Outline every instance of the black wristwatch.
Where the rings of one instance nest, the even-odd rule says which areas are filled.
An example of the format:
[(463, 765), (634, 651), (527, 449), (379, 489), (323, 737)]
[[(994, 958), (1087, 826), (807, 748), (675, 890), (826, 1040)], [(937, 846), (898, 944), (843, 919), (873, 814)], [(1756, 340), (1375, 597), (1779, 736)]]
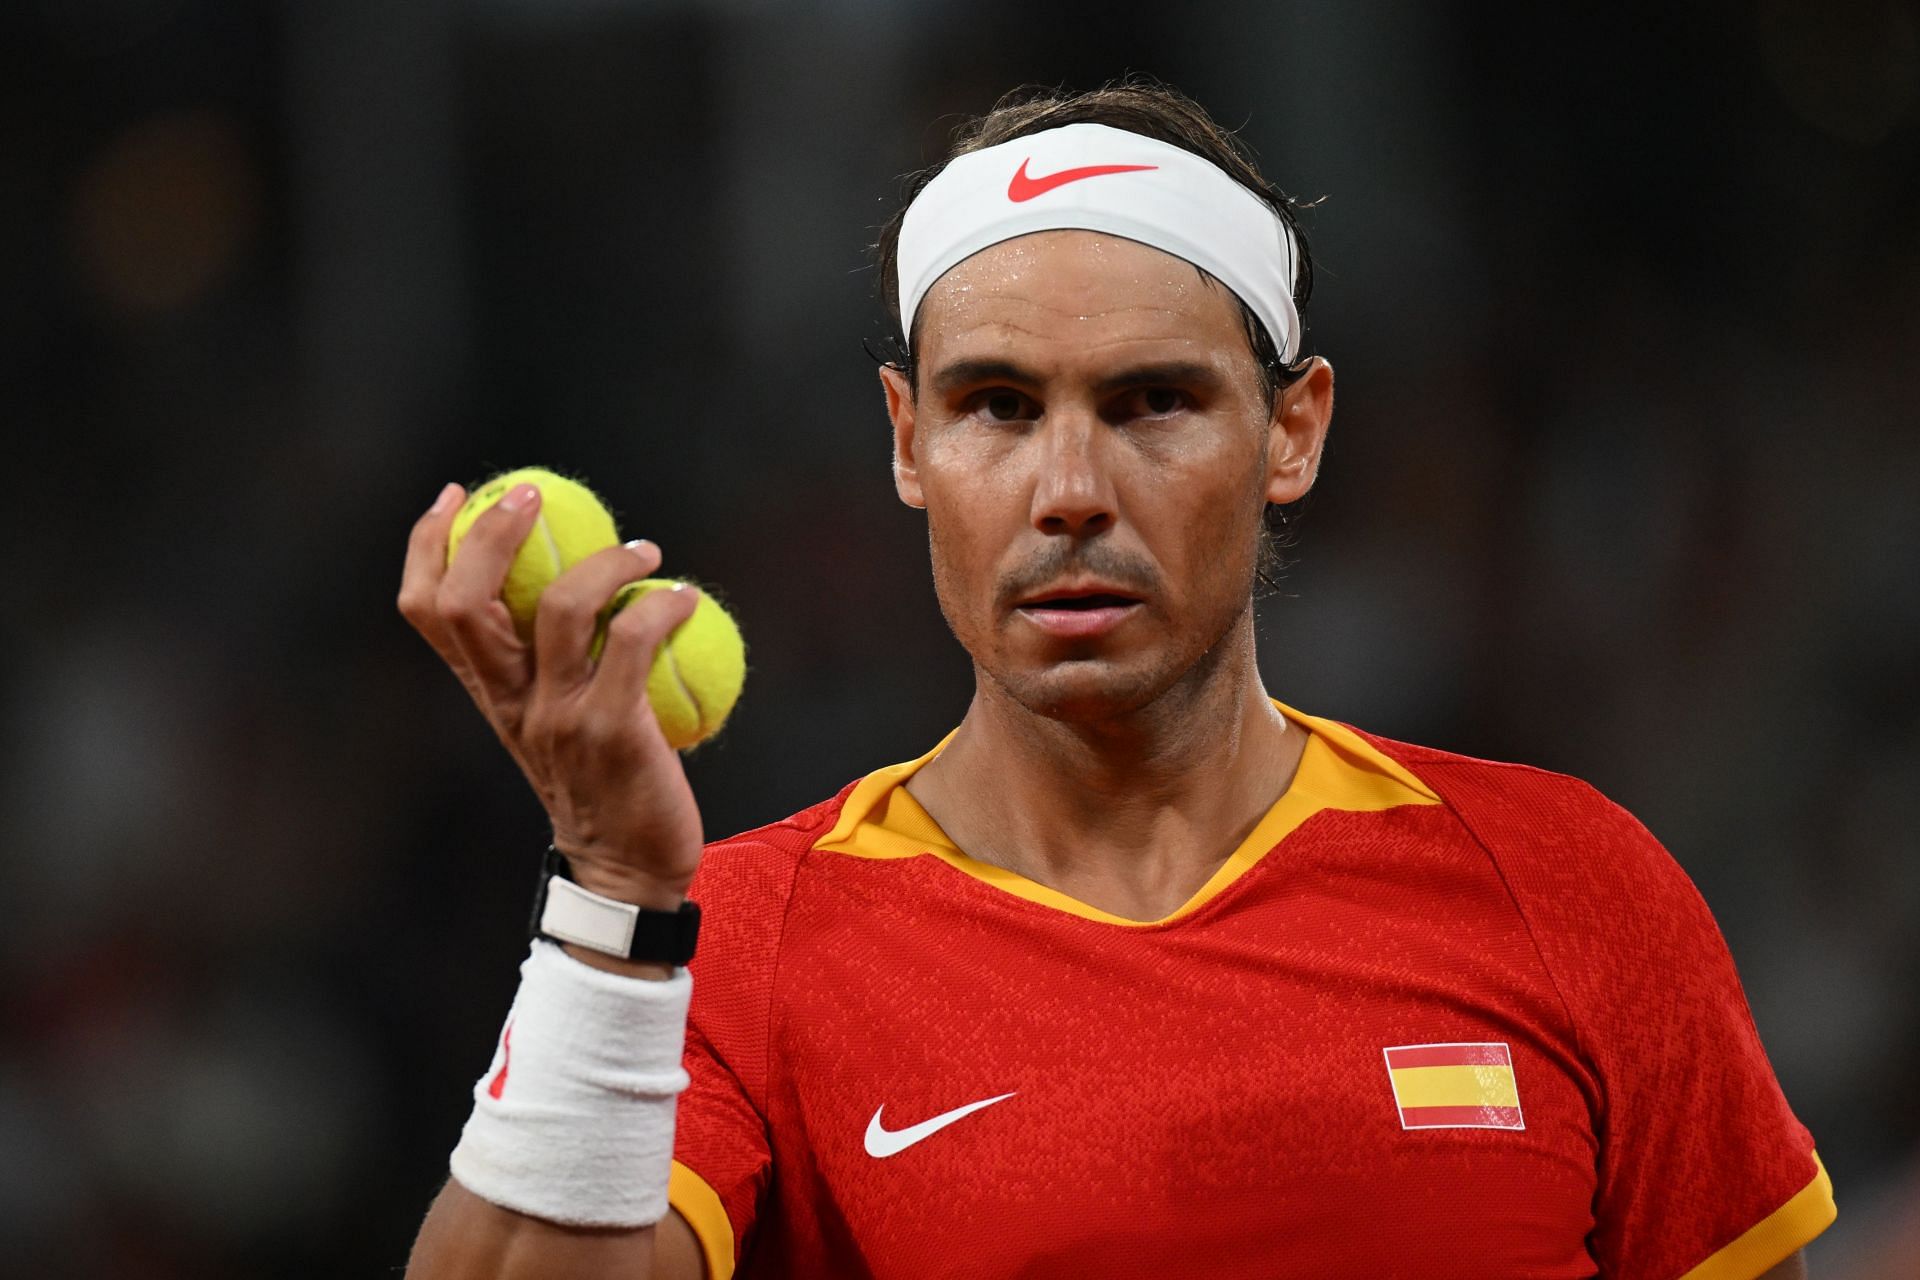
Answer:
[(637, 962), (685, 966), (695, 953), (701, 911), (693, 901), (684, 901), (676, 911), (652, 910), (592, 893), (575, 883), (566, 857), (550, 844), (542, 864), (530, 925), (530, 936), (579, 945), (602, 953)]

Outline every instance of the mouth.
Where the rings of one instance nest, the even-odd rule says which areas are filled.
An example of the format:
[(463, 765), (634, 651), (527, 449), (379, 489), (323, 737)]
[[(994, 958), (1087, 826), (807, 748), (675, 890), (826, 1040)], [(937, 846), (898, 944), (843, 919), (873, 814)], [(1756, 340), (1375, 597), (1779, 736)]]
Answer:
[(1049, 589), (1017, 604), (1014, 612), (1045, 634), (1060, 639), (1082, 639), (1101, 635), (1121, 625), (1138, 611), (1144, 602), (1140, 598), (1098, 586), (1077, 589)]
[(1105, 592), (1073, 595), (1065, 594), (1041, 597), (1023, 602), (1017, 607), (1023, 609), (1086, 611), (1107, 608), (1122, 608), (1140, 603), (1137, 598)]

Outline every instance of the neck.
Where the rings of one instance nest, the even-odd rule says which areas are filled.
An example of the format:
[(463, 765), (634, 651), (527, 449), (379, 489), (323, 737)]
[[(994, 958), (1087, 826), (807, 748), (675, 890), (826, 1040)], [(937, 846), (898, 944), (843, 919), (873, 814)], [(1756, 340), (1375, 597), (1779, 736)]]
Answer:
[(1098, 719), (1058, 720), (1030, 711), (982, 673), (966, 718), (945, 750), (910, 780), (907, 788), (967, 855), (1017, 872), (1112, 913), (1138, 919), (1159, 919), (1187, 900), (1251, 830), (1289, 783), (1306, 735), (1289, 727), (1264, 693), (1254, 659), (1251, 610), (1206, 661), (1149, 704)]

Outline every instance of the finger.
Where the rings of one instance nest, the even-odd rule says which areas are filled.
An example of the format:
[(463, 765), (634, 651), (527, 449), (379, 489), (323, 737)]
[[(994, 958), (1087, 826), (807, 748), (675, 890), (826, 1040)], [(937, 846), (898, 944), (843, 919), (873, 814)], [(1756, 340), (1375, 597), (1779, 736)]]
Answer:
[(661, 553), (655, 544), (642, 540), (594, 553), (564, 571), (543, 593), (538, 606), (535, 625), (536, 679), (541, 696), (551, 696), (585, 682), (590, 672), (589, 656), (599, 616), (621, 586), (645, 578), (660, 565)]
[(460, 655), (492, 692), (510, 694), (524, 687), (529, 660), (526, 646), (520, 641), (500, 594), (513, 560), (539, 514), (540, 494), (535, 485), (517, 485), (473, 522), (443, 575), (436, 594), (436, 612)]
[(595, 695), (625, 708), (642, 703), (657, 650), (674, 629), (690, 618), (700, 600), (700, 591), (689, 584), (678, 583), (671, 589), (654, 589), (625, 608), (609, 624), (606, 641), (594, 681)]
[(442, 490), (431, 506), (415, 523), (410, 533), (397, 604), (402, 615), (444, 657), (452, 656), (452, 644), (445, 636), (434, 607), (437, 591), (446, 567), (446, 547), (452, 522), (465, 496), (465, 489), (449, 482)]

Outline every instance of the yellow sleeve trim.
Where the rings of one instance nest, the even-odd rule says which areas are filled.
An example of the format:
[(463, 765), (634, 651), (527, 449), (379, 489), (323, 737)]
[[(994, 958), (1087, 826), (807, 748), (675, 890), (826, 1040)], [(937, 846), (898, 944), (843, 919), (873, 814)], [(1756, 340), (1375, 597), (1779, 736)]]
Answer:
[(1830, 1179), (1816, 1152), (1813, 1156), (1816, 1172), (1812, 1181), (1777, 1210), (1685, 1274), (1680, 1280), (1754, 1280), (1807, 1244), (1829, 1226), (1837, 1215)]
[(698, 1241), (705, 1261), (708, 1280), (731, 1280), (735, 1268), (734, 1235), (731, 1224), (719, 1196), (702, 1177), (675, 1159), (671, 1165), (668, 1192), (669, 1205), (687, 1221)]

